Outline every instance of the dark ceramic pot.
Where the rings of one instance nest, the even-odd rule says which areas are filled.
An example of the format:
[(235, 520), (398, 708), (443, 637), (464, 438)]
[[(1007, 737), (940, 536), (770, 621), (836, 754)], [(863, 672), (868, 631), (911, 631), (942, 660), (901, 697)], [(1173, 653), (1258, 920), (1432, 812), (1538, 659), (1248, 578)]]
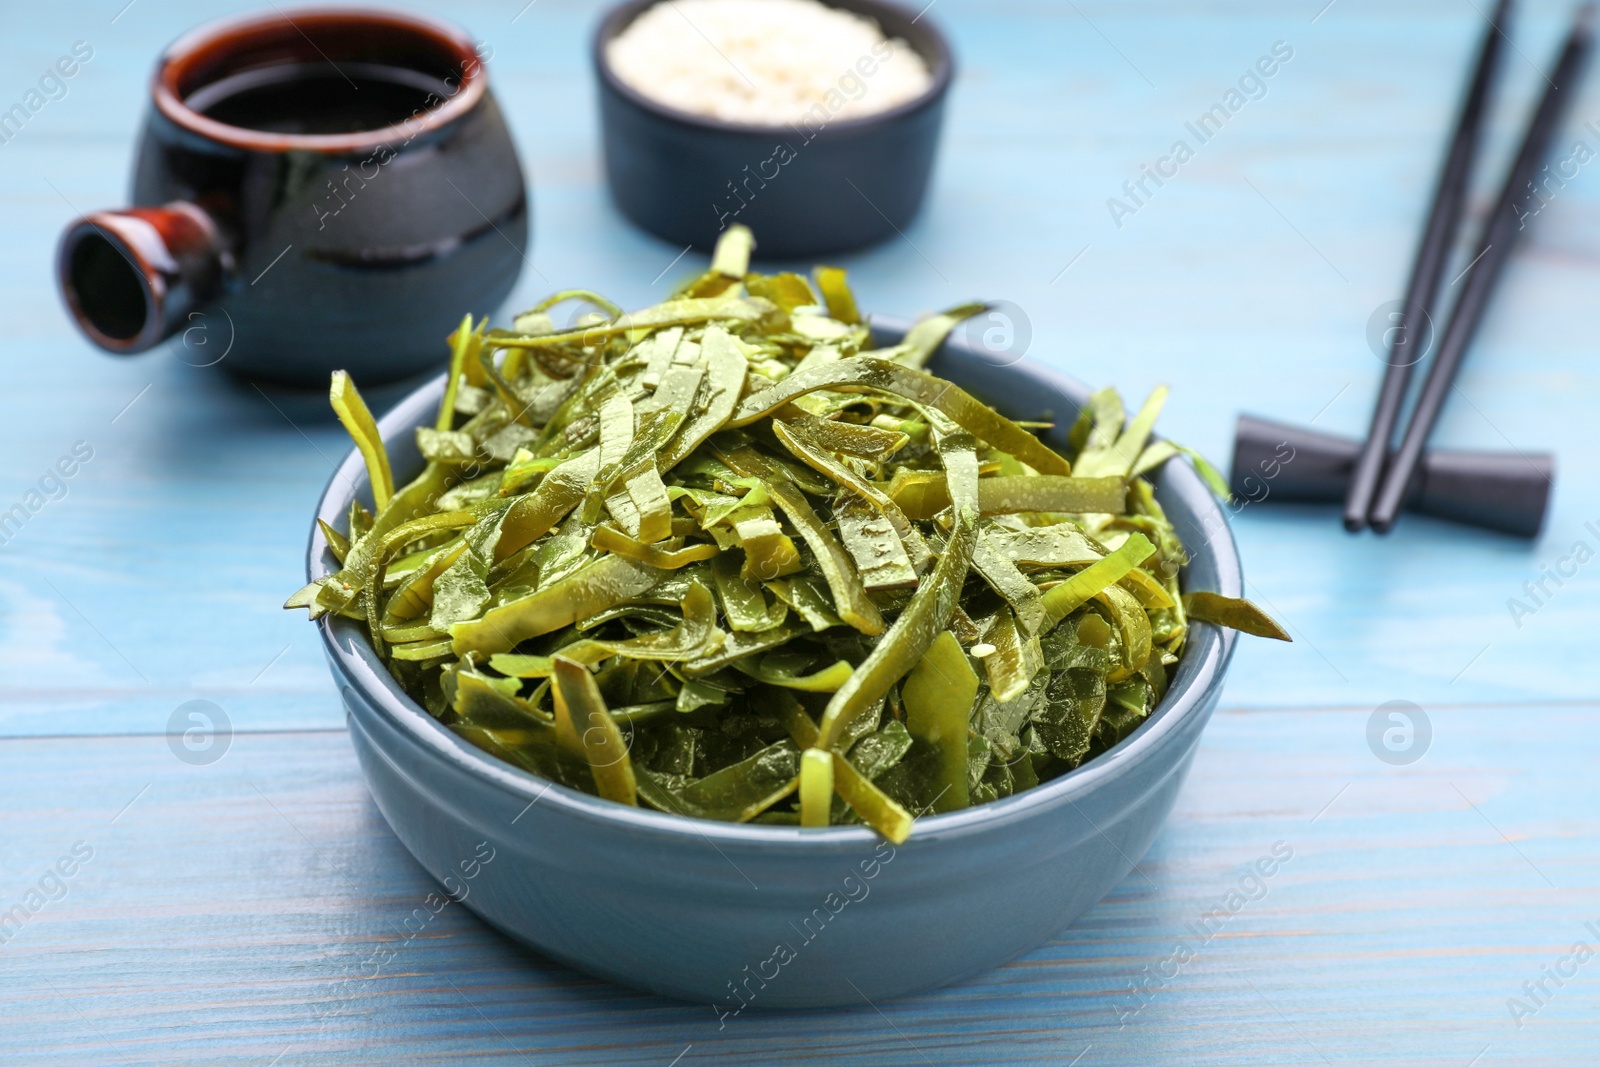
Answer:
[[(606, 62), (606, 45), (657, 0), (633, 0), (612, 10), (599, 27), (594, 43), (606, 171), (613, 198), (623, 214), (640, 227), (675, 244), (710, 249), (726, 226), (741, 222), (757, 233), (761, 258), (804, 258), (862, 247), (889, 238), (909, 226), (922, 205), (934, 163), (954, 63), (946, 39), (927, 18), (886, 0), (827, 0), (831, 6), (872, 17), (890, 38), (904, 39), (927, 63), (934, 79), (925, 94), (886, 111), (850, 120), (829, 121), (824, 103), (816, 119), (793, 126), (753, 127), (683, 113), (651, 100), (623, 83)], [(852, 68), (840, 72), (864, 78), (870, 93), (870, 77)]]
[(184, 357), (281, 383), (319, 385), (341, 367), (365, 385), (411, 376), (443, 359), (445, 339), (465, 313), (489, 314), (509, 295), (525, 258), (530, 214), (523, 174), (504, 120), (487, 84), (486, 54), (458, 29), (384, 9), (274, 11), (204, 26), (175, 42), (159, 60), (152, 83), (152, 103), (137, 156), (130, 209), (95, 213), (73, 221), (60, 240), (57, 277), (69, 308), (86, 337), (110, 353), (145, 351), (178, 332), (205, 342)]

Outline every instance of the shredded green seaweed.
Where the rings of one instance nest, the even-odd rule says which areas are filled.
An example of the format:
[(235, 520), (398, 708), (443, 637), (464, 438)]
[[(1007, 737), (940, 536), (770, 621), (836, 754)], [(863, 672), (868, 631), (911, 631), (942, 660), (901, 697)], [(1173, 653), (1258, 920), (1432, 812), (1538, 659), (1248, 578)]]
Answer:
[[(952, 329), (985, 306), (967, 303), (918, 323), (896, 347), (875, 349), (843, 270), (823, 266), (814, 278), (749, 273), (753, 236), (736, 225), (720, 241), (709, 270), (662, 304), (629, 314), (589, 291), (559, 292), (499, 331), (465, 318), (451, 340), (450, 374), (437, 417), (415, 431), (425, 470), (397, 491), (374, 423), (348, 375), (335, 374), (331, 399), (367, 464), (377, 511), (353, 505), (345, 531), (320, 524), (340, 570), (296, 593), (286, 606), (357, 619), (403, 688), (458, 735), (514, 766), (610, 800), (698, 818), (821, 826), (865, 823), (897, 843), (912, 831), (912, 811), (946, 812), (1006, 796), (1062, 774), (1126, 739), (1159, 703), (1193, 620), (1288, 639), (1251, 603), (1178, 587), (1185, 551), (1144, 476), (1180, 454), (1200, 458), (1151, 434), (1167, 392), (1159, 387), (1131, 420), (1114, 390), (1096, 393), (1058, 451), (964, 390), (921, 369)], [(594, 308), (562, 331), (548, 309), (569, 300)]]

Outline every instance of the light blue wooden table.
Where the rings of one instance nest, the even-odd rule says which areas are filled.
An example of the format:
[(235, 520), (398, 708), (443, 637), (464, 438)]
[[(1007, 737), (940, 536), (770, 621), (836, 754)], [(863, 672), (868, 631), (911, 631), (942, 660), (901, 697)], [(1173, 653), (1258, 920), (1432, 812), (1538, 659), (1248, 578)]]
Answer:
[[(721, 1064), (1592, 1064), (1600, 1026), (1600, 777), (1595, 773), (1599, 562), (1579, 568), (1517, 624), (1506, 603), (1581, 543), (1600, 550), (1600, 468), (1595, 457), (1600, 266), (1600, 164), (1590, 163), (1545, 207), (1517, 258), (1439, 430), (1442, 444), (1558, 453), (1558, 485), (1546, 533), (1535, 545), (1410, 517), (1388, 540), (1346, 537), (1331, 510), (1250, 506), (1235, 523), (1252, 592), (1295, 632), (1295, 645), (1245, 643), (1173, 820), (1132, 876), (1051, 943), (980, 979), (918, 999), (838, 1011), (744, 1016), (720, 1030), (711, 1008), (660, 1001), (583, 977), (508, 942), (454, 906), (409, 940), (399, 925), (432, 889), (367, 798), (312, 627), (277, 606), (299, 583), (307, 516), (344, 443), (318, 398), (257, 391), (173, 348), (122, 361), (98, 354), (71, 330), (49, 280), (55, 235), (73, 211), (120, 204), (151, 59), (180, 30), (237, 4), (174, 0), (9, 4), (0, 38), (0, 106), (10, 106), (73, 41), (91, 42), (94, 58), (0, 153), (0, 512), (81, 441), (94, 455), (0, 550), (0, 911), (39, 891), (47, 902), (0, 947), (0, 1062), (24, 1064)], [(1481, 32), (1483, 0), (939, 0), (928, 14), (953, 34), (962, 66), (928, 212), (902, 239), (846, 259), (866, 307), (902, 317), (976, 296), (1014, 301), (1032, 322), (1031, 357), (1134, 395), (1171, 383), (1166, 432), (1223, 460), (1240, 410), (1359, 433), (1381, 369), (1363, 338), (1370, 313), (1398, 293), (1468, 54)], [(568, 286), (594, 286), (633, 306), (651, 302), (700, 262), (629, 228), (603, 191), (586, 46), (599, 7), (579, 0), (461, 0), (437, 8), (494, 46), (492, 73), (533, 179), (536, 239), (513, 304)], [(1530, 0), (1518, 21), (1474, 210), (1480, 216), (1563, 28), (1566, 3)], [(1277, 42), (1293, 51), (1260, 95), (1118, 227), (1106, 205)], [(165, 732), (175, 707), (194, 698), (225, 708), (233, 732), (224, 758), (198, 767), (176, 759)], [(1368, 717), (1390, 699), (1424, 708), (1433, 736), (1423, 759), (1397, 767), (1368, 749)], [(1294, 855), (1202, 945), (1192, 929), (1277, 842)], [(1600, 149), (1600, 78), (1594, 78), (1562, 139)], [(361, 964), (379, 948), (398, 952), (376, 979)], [(1197, 951), (1181, 968), (1169, 961), (1180, 939)]]

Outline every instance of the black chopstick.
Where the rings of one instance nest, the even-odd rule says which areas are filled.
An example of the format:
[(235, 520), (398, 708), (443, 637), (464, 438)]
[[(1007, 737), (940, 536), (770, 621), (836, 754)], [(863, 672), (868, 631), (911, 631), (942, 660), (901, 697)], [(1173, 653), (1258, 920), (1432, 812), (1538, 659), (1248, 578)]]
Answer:
[(1415, 350), (1429, 332), (1424, 326), (1438, 293), (1439, 283), (1456, 240), (1488, 98), (1495, 78), (1511, 4), (1509, 0), (1500, 0), (1483, 38), (1467, 92), (1437, 182), (1423, 235), (1417, 250), (1394, 337), (1368, 436), (1355, 462), (1344, 506), (1344, 526), (1353, 533), (1365, 528), (1408, 389), (1413, 367), (1424, 353)]
[(1425, 379), (1408, 429), (1387, 471), (1369, 517), (1371, 527), (1381, 534), (1392, 529), (1417, 470), (1427, 441), (1496, 284), (1523, 227), (1524, 212), (1517, 211), (1546, 155), (1547, 148), (1571, 101), (1592, 44), (1594, 4), (1582, 6), (1567, 37), (1554, 73), (1529, 125), (1528, 130), (1496, 204), (1487, 222), (1477, 258), (1469, 265), (1464, 286), (1454, 306), (1437, 353)]

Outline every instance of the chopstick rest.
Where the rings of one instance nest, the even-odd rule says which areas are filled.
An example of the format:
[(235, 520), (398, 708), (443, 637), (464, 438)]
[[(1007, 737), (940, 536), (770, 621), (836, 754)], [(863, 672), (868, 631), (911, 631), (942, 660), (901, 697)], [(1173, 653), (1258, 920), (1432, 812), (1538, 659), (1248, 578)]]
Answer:
[[(1405, 510), (1525, 538), (1536, 537), (1545, 521), (1554, 475), (1554, 457), (1545, 453), (1531, 454), (1435, 450), (1424, 452), (1418, 475), (1404, 502)], [(1237, 424), (1229, 487), (1243, 505), (1262, 502), (1332, 504), (1345, 499), (1362, 444), (1353, 439), (1241, 414)]]

